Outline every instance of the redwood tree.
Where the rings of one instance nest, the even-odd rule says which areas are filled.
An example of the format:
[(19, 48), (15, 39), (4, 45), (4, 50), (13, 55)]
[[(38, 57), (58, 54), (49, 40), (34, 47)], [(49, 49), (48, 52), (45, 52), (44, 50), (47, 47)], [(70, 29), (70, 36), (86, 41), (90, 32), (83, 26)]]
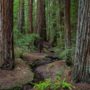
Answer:
[(29, 32), (32, 33), (33, 33), (33, 0), (28, 0), (29, 4), (28, 3), (29, 7), (29, 26), (30, 24), (29, 28)]
[(70, 0), (65, 0), (65, 30), (66, 42), (66, 47), (69, 48), (71, 47), (71, 28), (70, 15)]
[(78, 24), (77, 33), (76, 48), (75, 58), (74, 63), (74, 67), (73, 74), (75, 82), (86, 82), (90, 83), (90, 0), (79, 0), (78, 16)]
[(65, 0), (65, 43), (66, 49), (68, 49), (68, 51), (66, 56), (66, 58), (67, 56), (66, 61), (69, 66), (71, 63), (71, 56), (69, 52), (71, 51), (69, 49), (71, 49), (71, 28), (70, 15), (70, 4), (71, 0)]
[(3, 62), (2, 57), (2, 23), (1, 10), (1, 0), (0, 2), (0, 66), (1, 66)]
[(36, 31), (40, 36), (42, 39), (42, 40), (46, 41), (47, 36), (46, 35), (46, 23), (45, 10), (45, 0), (37, 0), (37, 20)]
[(25, 33), (24, 28), (24, 23), (25, 25), (24, 18), (24, 13), (25, 15), (24, 10), (24, 0), (19, 0), (19, 11), (18, 24), (18, 28), (21, 33)]
[(1, 41), (0, 39), (0, 44), (2, 43), (2, 45), (0, 45), (0, 50), (1, 48), (1, 54), (0, 52), (1, 56), (0, 54), (2, 61), (3, 59), (3, 64), (1, 66), (2, 69), (10, 69), (8, 70), (13, 69), (14, 65), (14, 55), (13, 40), (13, 0), (0, 0), (1, 4), (1, 8), (2, 6), (1, 11), (1, 19), (2, 17), (1, 23), (2, 21), (2, 26), (0, 26), (1, 30), (0, 29), (1, 33), (0, 31), (1, 37), (0, 36)]

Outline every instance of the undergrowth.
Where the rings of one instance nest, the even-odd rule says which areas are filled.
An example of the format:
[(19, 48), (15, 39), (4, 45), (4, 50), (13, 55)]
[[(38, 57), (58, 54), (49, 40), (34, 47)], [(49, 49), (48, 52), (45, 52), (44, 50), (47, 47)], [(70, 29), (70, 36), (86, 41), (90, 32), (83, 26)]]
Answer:
[(38, 35), (33, 33), (34, 34), (24, 34), (24, 35), (18, 31), (16, 29), (14, 37), (15, 51), (15, 55), (16, 57), (20, 57), (23, 53), (36, 51), (37, 49), (35, 45), (34, 44), (35, 40), (39, 39), (39, 36)]
[(60, 76), (57, 76), (55, 80), (53, 82), (51, 79), (47, 79), (38, 83), (35, 83), (34, 86), (35, 90), (61, 90), (59, 89), (64, 90), (71, 90), (75, 87), (70, 83), (68, 82), (64, 79), (62, 80)]

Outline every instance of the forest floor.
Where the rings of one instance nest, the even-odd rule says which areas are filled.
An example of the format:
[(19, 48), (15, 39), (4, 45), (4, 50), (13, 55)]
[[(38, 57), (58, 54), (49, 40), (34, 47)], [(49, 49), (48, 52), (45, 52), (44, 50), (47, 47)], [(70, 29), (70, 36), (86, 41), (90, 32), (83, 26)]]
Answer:
[[(61, 75), (61, 79), (63, 80), (65, 78), (67, 82), (68, 82), (72, 83), (71, 74), (71, 68), (66, 65), (65, 61), (59, 58), (54, 54), (56, 53), (47, 53), (49, 54), (45, 53), (25, 53), (27, 54), (23, 54), (20, 60), (16, 60), (16, 68), (12, 71), (4, 71), (0, 70), (0, 86), (0, 90), (2, 90), (1, 88), (4, 88), (6, 90), (5, 88), (11, 88), (16, 86), (20, 87), (18, 86), (22, 87), (18, 89), (7, 89), (10, 90), (36, 90), (33, 87), (32, 83), (36, 83), (40, 81), (42, 81), (49, 78), (53, 81), (54, 81), (57, 76), (57, 75)], [(90, 90), (90, 84), (86, 84), (78, 83), (79, 84), (74, 84), (75, 87), (76, 88), (72, 90)], [(61, 90), (60, 88), (59, 90)]]
[[(72, 83), (72, 79), (71, 72), (72, 71), (71, 68), (66, 65), (65, 61), (58, 58), (59, 57), (54, 54), (37, 53), (33, 53), (31, 54), (27, 54), (23, 55), (23, 60), (27, 62), (26, 63), (30, 65), (32, 68), (35, 75), (34, 80), (34, 82), (37, 82), (50, 78), (52, 81), (55, 80), (55, 79), (57, 75), (58, 74), (62, 74), (61, 78), (63, 81), (64, 77), (68, 83), (69, 82)], [(90, 90), (90, 84), (83, 83), (79, 83), (77, 84), (72, 84), (76, 87), (74, 88), (72, 89), (74, 90)], [(25, 85), (23, 89), (24, 90), (36, 90), (34, 89), (30, 89), (31, 87), (29, 89), (29, 85)], [(61, 90), (60, 88), (59, 90)]]

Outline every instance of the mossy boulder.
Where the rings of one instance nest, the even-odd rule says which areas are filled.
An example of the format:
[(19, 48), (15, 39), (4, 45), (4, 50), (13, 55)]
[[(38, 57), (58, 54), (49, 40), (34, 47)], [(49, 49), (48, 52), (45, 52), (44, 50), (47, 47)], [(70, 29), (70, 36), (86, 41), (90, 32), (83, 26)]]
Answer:
[(10, 88), (17, 87), (21, 87), (25, 84), (32, 81), (33, 79), (34, 74), (32, 72), (29, 66), (25, 64), (25, 62), (20, 59), (17, 59), (15, 63), (16, 63), (16, 65), (14, 69), (14, 70), (11, 71), (7, 70), (1, 70), (0, 68), (0, 90), (5, 89), (5, 90)]

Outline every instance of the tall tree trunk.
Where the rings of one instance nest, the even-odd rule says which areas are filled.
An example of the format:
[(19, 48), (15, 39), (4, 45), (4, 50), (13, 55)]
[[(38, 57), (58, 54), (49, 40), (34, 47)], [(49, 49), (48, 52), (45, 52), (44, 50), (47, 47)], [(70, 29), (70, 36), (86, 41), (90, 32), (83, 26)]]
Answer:
[(46, 27), (46, 23), (45, 10), (45, 0), (38, 0), (37, 3), (38, 4), (37, 7), (37, 23), (36, 28), (37, 32), (40, 36), (42, 40), (46, 41), (47, 40)]
[(2, 39), (3, 41), (2, 36), (2, 21), (1, 12), (2, 14), (1, 9), (1, 0), (0, 2), (0, 67), (3, 63), (2, 56)]
[(1, 11), (2, 15), (1, 14), (2, 22), (2, 28), (1, 26), (2, 30), (1, 28), (2, 34), (2, 42), (1, 40), (2, 44), (2, 54), (1, 52), (2, 59), (4, 62), (2, 65), (2, 69), (10, 69), (8, 70), (13, 69), (14, 65), (14, 55), (13, 40), (13, 0), (1, 0), (1, 7), (2, 7)]
[(73, 76), (75, 77), (73, 77), (76, 83), (77, 82), (86, 82), (90, 83), (90, 0), (79, 0), (79, 4), (78, 15), (78, 23), (77, 34), (76, 49), (74, 64)]
[(24, 23), (25, 20), (24, 15), (24, 0), (19, 0), (19, 11), (18, 24), (18, 28), (21, 33), (25, 33), (24, 28), (25, 21)]
[(67, 48), (71, 48), (71, 29), (70, 16), (70, 0), (65, 0), (65, 28), (66, 40), (66, 46)]
[(32, 33), (33, 33), (33, 0), (28, 0), (29, 4), (29, 26), (30, 24), (29, 28), (29, 32)]
[(70, 64), (71, 62), (71, 56), (69, 52), (71, 51), (69, 49), (71, 49), (71, 28), (70, 15), (70, 0), (65, 0), (65, 41), (66, 39), (65, 44), (66, 49), (68, 49), (68, 54), (67, 52), (66, 59), (67, 64)]

